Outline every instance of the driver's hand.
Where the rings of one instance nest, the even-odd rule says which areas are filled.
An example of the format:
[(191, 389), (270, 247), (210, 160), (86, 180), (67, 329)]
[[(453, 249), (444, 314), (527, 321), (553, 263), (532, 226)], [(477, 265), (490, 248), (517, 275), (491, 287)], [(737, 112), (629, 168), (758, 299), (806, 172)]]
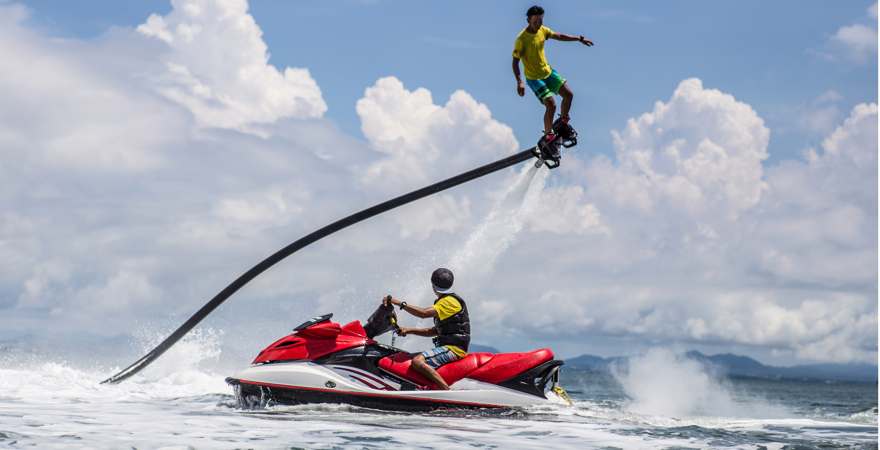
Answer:
[(383, 299), (383, 305), (386, 305), (390, 303), (392, 305), (399, 305), (401, 302), (390, 295), (386, 295)]
[(397, 330), (397, 334), (400, 336), (406, 336), (409, 331), (409, 329), (407, 328), (401, 327)]

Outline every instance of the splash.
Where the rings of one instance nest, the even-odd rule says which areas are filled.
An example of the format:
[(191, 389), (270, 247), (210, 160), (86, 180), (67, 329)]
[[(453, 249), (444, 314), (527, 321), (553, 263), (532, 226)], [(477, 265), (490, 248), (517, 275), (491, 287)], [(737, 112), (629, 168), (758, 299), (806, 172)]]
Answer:
[[(3, 358), (0, 362), (0, 399), (37, 405), (47, 405), (63, 403), (87, 404), (97, 401), (149, 401), (201, 396), (208, 394), (230, 394), (232, 390), (223, 382), (223, 377), (209, 368), (220, 356), (222, 332), (209, 328), (197, 328), (148, 368), (124, 383), (112, 385), (99, 384), (108, 374), (117, 372), (120, 368), (100, 367), (89, 361), (47, 360), (42, 355), (25, 353), (12, 357)], [(162, 339), (166, 334), (153, 331), (140, 333), (140, 343), (146, 348), (151, 348), (154, 341)]]
[[(227, 390), (223, 384), (218, 384), (217, 379), (223, 379), (214, 373), (215, 366), (221, 354), (223, 331), (210, 328), (204, 328), (200, 327), (193, 330), (147, 368), (143, 372), (141, 379), (136, 382), (157, 383), (172, 386), (189, 386), (202, 385), (215, 391), (219, 389)], [(168, 335), (164, 333), (141, 333), (140, 340), (145, 352), (153, 348)]]
[(472, 233), (462, 246), (452, 254), (449, 265), (452, 270), (465, 272), (474, 277), (491, 273), (499, 256), (511, 246), (524, 225), (525, 218), (538, 202), (546, 181), (548, 171), (539, 169), (533, 165), (529, 165), (521, 170), (513, 184), (497, 199), (486, 218)]
[(432, 294), (425, 275), (440, 261), (447, 261), (440, 264), (456, 272), (468, 273), (469, 278), (490, 274), (498, 257), (514, 243), (517, 235), (522, 229), (527, 215), (532, 211), (539, 200), (546, 181), (548, 171), (537, 168), (531, 164), (519, 171), (512, 183), (498, 195), (485, 219), (479, 224), (459, 248), (446, 256), (440, 251), (427, 251), (412, 263), (402, 278), (406, 280), (399, 292), (402, 297), (417, 303), (428, 301)]
[(612, 367), (612, 373), (624, 389), (630, 400), (626, 405), (626, 409), (637, 414), (678, 418), (687, 417), (728, 417), (771, 418), (785, 417), (788, 413), (781, 408), (754, 397), (748, 398), (737, 396), (706, 368), (698, 362), (666, 349), (652, 349), (643, 355), (629, 359), (628, 367), (616, 366)]
[(847, 420), (852, 422), (857, 423), (871, 424), (876, 426), (878, 423), (878, 407), (873, 407), (862, 411), (851, 414), (846, 417)]

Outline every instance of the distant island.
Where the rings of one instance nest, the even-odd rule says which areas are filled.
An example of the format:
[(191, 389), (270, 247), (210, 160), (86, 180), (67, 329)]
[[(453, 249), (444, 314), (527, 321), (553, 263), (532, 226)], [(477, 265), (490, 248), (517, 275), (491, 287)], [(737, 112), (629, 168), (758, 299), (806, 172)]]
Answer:
[[(878, 366), (869, 364), (859, 363), (840, 364), (836, 363), (824, 363), (800, 365), (786, 367), (768, 366), (750, 357), (728, 353), (709, 356), (697, 351), (690, 351), (685, 353), (685, 357), (700, 363), (718, 374), (733, 377), (745, 377), (769, 379), (862, 382), (878, 382)], [(628, 361), (628, 357), (601, 357), (593, 355), (585, 354), (577, 357), (565, 359), (566, 367), (587, 370), (607, 372), (615, 364), (624, 364)]]
[(501, 353), (498, 349), (490, 346), (478, 344), (470, 344), (468, 350), (470, 352), (480, 352), (497, 353)]

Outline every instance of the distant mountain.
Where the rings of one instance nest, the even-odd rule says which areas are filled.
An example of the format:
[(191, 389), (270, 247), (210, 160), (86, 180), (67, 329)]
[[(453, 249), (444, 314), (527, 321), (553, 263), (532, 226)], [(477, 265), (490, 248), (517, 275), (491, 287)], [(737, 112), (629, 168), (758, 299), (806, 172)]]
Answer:
[(608, 368), (608, 360), (605, 358), (593, 355), (585, 354), (577, 357), (565, 360), (565, 364), (569, 367), (581, 369), (604, 370)]
[(468, 352), (482, 352), (497, 353), (501, 352), (497, 349), (490, 346), (477, 344), (469, 344), (468, 348)]
[[(700, 363), (709, 369), (726, 376), (778, 379), (844, 381), (863, 382), (877, 382), (878, 366), (867, 364), (813, 364), (782, 367), (765, 365), (754, 359), (746, 356), (731, 354), (706, 355), (697, 351), (690, 351), (685, 353), (685, 357)], [(626, 364), (628, 357), (615, 357), (605, 358), (593, 355), (585, 354), (565, 361), (568, 367), (586, 370), (603, 371), (609, 371), (611, 366), (618, 362)]]

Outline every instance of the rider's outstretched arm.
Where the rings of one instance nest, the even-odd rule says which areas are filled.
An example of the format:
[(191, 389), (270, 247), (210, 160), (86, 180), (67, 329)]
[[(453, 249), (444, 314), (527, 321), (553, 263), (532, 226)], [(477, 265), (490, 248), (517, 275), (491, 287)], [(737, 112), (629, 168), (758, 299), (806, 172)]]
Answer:
[(549, 38), (561, 41), (577, 41), (582, 43), (588, 46), (592, 46), (593, 42), (586, 38), (582, 35), (577, 36), (554, 32)]

